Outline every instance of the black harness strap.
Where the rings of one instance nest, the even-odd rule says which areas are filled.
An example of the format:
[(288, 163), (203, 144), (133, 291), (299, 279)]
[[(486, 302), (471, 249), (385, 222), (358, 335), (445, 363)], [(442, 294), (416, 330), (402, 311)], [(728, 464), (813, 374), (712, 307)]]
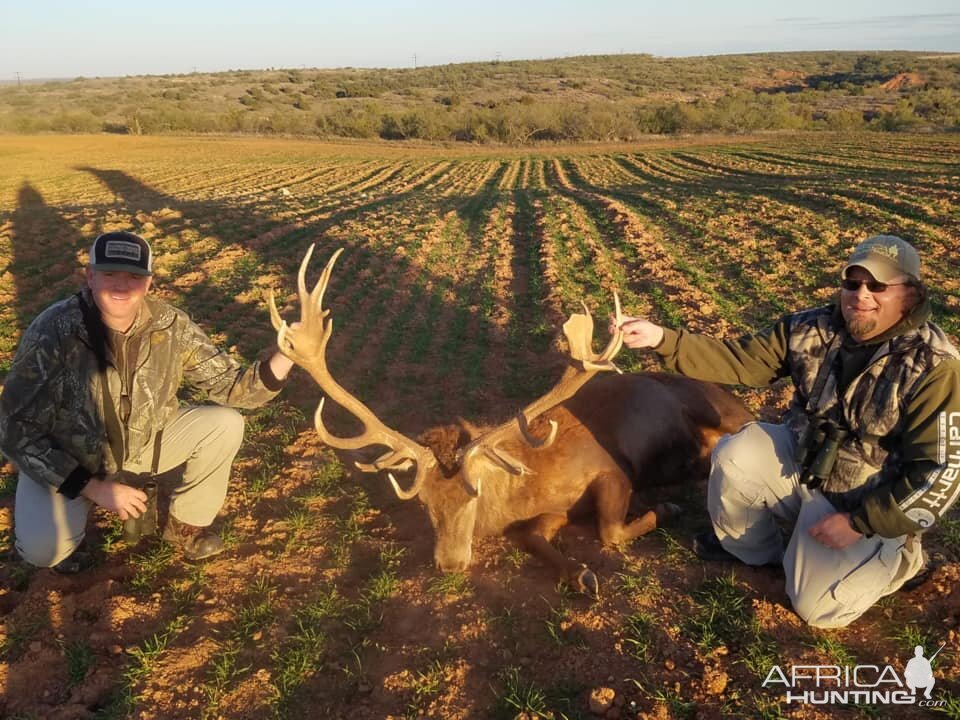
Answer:
[(82, 293), (77, 293), (80, 307), (84, 322), (99, 369), (102, 398), (103, 417), (107, 433), (108, 443), (116, 465), (118, 472), (122, 470), (124, 457), (123, 448), (123, 431), (113, 403), (106, 372), (108, 365), (106, 353), (106, 333), (97, 308), (89, 305), (84, 298)]
[(156, 433), (154, 439), (153, 454), (151, 466), (151, 475), (156, 476), (158, 473), (159, 463), (160, 457), (163, 428)]

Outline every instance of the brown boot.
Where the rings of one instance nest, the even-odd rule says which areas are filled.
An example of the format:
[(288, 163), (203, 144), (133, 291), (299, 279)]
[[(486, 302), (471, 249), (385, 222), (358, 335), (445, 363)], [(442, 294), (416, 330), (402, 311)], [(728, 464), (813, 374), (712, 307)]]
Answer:
[(193, 526), (182, 522), (170, 515), (162, 536), (165, 540), (175, 547), (180, 549), (186, 558), (192, 560), (199, 560), (218, 554), (224, 550), (224, 545), (221, 538), (207, 527)]

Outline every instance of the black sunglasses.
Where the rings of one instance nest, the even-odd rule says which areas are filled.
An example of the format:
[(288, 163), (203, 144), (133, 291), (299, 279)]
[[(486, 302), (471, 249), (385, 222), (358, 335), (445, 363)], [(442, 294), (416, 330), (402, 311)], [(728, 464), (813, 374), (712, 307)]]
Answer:
[(883, 293), (890, 287), (898, 285), (906, 285), (910, 283), (885, 283), (874, 280), (866, 280), (844, 279), (841, 282), (841, 287), (845, 290), (853, 292), (859, 291), (861, 285), (865, 285), (870, 293)]

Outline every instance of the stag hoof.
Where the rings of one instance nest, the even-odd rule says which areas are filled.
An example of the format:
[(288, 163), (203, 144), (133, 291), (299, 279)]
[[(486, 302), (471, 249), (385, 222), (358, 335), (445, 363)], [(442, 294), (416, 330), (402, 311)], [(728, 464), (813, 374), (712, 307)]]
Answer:
[(577, 590), (587, 595), (596, 601), (599, 600), (599, 584), (596, 576), (588, 567), (584, 566), (579, 572), (575, 579), (575, 583)]

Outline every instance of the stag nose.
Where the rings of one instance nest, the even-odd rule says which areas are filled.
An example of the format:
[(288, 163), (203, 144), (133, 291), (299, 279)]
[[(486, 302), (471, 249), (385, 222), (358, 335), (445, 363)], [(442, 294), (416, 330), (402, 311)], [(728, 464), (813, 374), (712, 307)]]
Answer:
[(435, 567), (442, 572), (448, 573), (453, 572), (462, 572), (466, 570), (470, 563), (470, 554), (465, 557), (456, 558), (454, 557), (435, 557)]
[(466, 570), (468, 566), (468, 562), (460, 561), (451, 562), (449, 561), (437, 561), (435, 564), (437, 569), (445, 573), (456, 572), (462, 572)]

